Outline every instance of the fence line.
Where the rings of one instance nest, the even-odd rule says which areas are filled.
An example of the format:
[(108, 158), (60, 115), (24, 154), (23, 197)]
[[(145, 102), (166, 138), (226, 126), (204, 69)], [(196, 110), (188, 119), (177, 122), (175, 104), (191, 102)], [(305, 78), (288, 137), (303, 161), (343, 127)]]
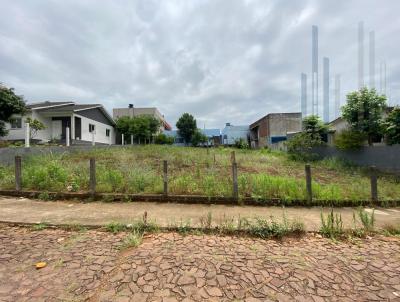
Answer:
[[(231, 155), (232, 165), (232, 197), (235, 202), (239, 201), (238, 172), (238, 166), (236, 160), (234, 150)], [(93, 197), (96, 193), (96, 161), (93, 157), (89, 159), (89, 192)], [(373, 203), (378, 201), (378, 178), (375, 167), (373, 165), (370, 170), (370, 179), (371, 195), (370, 199)], [(305, 168), (306, 199), (310, 205), (313, 200), (312, 182), (311, 165), (306, 163)], [(22, 160), (21, 156), (15, 156), (15, 191), (22, 191)], [(169, 197), (168, 190), (168, 161), (163, 159), (163, 197)]]

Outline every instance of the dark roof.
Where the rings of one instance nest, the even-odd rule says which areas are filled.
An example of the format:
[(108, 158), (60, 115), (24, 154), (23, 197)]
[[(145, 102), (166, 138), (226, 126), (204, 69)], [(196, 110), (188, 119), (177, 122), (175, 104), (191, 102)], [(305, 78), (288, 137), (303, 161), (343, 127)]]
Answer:
[(47, 101), (45, 102), (41, 102), (37, 103), (27, 104), (27, 108), (30, 109), (44, 108), (49, 107), (60, 106), (70, 104), (75, 104), (72, 102), (51, 102)]
[(106, 118), (115, 126), (115, 122), (105, 109), (101, 104), (76, 104), (73, 102), (44, 102), (40, 103), (27, 105), (28, 109), (34, 109), (40, 112), (62, 113), (66, 112), (77, 112), (96, 108), (100, 109)]
[(76, 111), (94, 108), (102, 107), (102, 105), (100, 104), (74, 104), (68, 103), (64, 105), (55, 106), (42, 109), (39, 109), (40, 112), (59, 112), (72, 111), (76, 112)]

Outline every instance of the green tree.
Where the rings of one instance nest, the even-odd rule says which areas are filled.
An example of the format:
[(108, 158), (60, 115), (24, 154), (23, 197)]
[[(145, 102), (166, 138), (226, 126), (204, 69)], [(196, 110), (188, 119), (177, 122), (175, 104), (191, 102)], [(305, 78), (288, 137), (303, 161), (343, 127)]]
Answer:
[(323, 122), (317, 115), (310, 115), (312, 116), (305, 117), (302, 122), (303, 128), (303, 132), (307, 133), (313, 140), (325, 140), (328, 133), (329, 127), (325, 124)]
[(155, 138), (155, 143), (158, 144), (166, 144), (170, 145), (174, 143), (174, 138), (163, 133), (159, 133)]
[(7, 136), (8, 132), (5, 127), (5, 123), (9, 123), (13, 120), (11, 115), (18, 114), (23, 115), (26, 111), (26, 105), (24, 100), (22, 96), (17, 96), (14, 92), (14, 88), (8, 88), (4, 86), (0, 83), (0, 136)]
[(46, 129), (46, 127), (43, 123), (36, 119), (33, 119), (29, 117), (26, 119), (26, 123), (28, 123), (30, 127), (30, 139), (32, 139), (36, 136), (38, 131)]
[(373, 138), (382, 134), (382, 115), (386, 107), (386, 95), (378, 95), (375, 89), (369, 89), (365, 87), (357, 91), (352, 92), (347, 95), (347, 101), (346, 105), (342, 107), (342, 116), (349, 124), (352, 130), (363, 133), (367, 136), (369, 145), (372, 145)]
[(160, 126), (160, 121), (154, 117), (149, 115), (141, 115), (133, 117), (124, 116), (116, 120), (116, 127), (119, 133), (124, 134), (127, 140), (132, 135), (134, 140), (141, 142), (149, 141), (158, 131)]
[(337, 148), (343, 150), (355, 150), (360, 149), (363, 145), (366, 139), (366, 135), (364, 133), (350, 129), (343, 129), (335, 138), (335, 139), (334, 143)]
[(195, 147), (199, 146), (200, 144), (205, 143), (208, 141), (208, 137), (202, 133), (200, 129), (196, 129), (192, 136), (191, 141), (192, 145)]
[(178, 129), (179, 135), (184, 139), (185, 143), (187, 143), (191, 142), (192, 138), (192, 137), (197, 129), (197, 125), (196, 121), (192, 115), (188, 113), (184, 113), (179, 119), (176, 124), (176, 126)]
[(386, 135), (387, 141), (388, 144), (391, 145), (396, 144), (400, 144), (400, 107), (398, 106), (397, 106), (390, 112), (385, 122), (384, 123), (384, 131)]

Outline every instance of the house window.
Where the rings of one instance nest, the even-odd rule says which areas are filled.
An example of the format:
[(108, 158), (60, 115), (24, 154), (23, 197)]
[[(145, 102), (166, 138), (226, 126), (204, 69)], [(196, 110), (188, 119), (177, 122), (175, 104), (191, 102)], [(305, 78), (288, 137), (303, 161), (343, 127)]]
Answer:
[(95, 131), (95, 125), (91, 124), (89, 124), (89, 131), (90, 133)]
[(11, 123), (11, 129), (21, 129), (22, 127), (22, 122), (21, 118), (16, 118), (12, 120)]
[(110, 135), (110, 129), (106, 129), (106, 137), (109, 137)]

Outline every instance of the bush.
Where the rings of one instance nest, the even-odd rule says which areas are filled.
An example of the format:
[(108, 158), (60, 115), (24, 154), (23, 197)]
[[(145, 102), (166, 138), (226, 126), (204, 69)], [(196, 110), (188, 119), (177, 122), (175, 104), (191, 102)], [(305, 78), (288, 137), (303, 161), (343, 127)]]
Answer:
[(23, 174), (23, 183), (29, 187), (36, 190), (61, 190), (65, 189), (68, 177), (68, 173), (60, 163), (56, 161), (51, 161), (46, 164), (39, 166), (33, 165), (28, 167)]
[(239, 149), (249, 149), (249, 145), (247, 141), (245, 139), (241, 138), (237, 139), (236, 139), (234, 143), (234, 146)]
[(172, 145), (174, 142), (174, 138), (166, 135), (167, 134), (161, 133), (155, 137), (155, 141), (154, 139), (155, 144), (159, 144), (164, 145), (162, 144)]
[(286, 143), (288, 153), (292, 159), (299, 160), (309, 161), (310, 160), (315, 160), (317, 157), (317, 155), (312, 153), (312, 148), (326, 144), (318, 137), (313, 136), (311, 133), (307, 133), (303, 132), (295, 135), (290, 139)]
[(191, 142), (194, 147), (196, 147), (200, 145), (200, 144), (204, 144), (207, 143), (208, 139), (206, 135), (204, 135), (198, 128), (194, 133), (191, 139)]
[(335, 138), (335, 139), (334, 143), (337, 148), (343, 150), (357, 150), (361, 148), (363, 146), (366, 139), (366, 135), (358, 131), (349, 129), (345, 129), (340, 132)]

